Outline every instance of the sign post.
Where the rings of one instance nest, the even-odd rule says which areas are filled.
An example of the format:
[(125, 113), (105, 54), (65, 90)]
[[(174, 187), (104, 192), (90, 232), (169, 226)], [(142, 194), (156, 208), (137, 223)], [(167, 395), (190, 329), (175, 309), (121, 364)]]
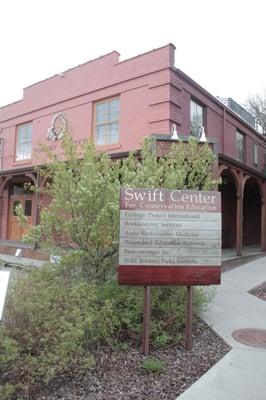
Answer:
[(187, 289), (187, 304), (186, 315), (185, 334), (185, 346), (187, 350), (191, 350), (193, 345), (192, 344), (192, 326), (193, 306), (193, 286), (188, 286)]
[[(150, 285), (184, 285), (188, 287), (187, 318), (186, 330), (187, 334), (187, 349), (192, 347), (191, 331), (192, 309), (192, 285), (201, 285), (220, 284), (221, 270), (221, 197), (220, 192), (210, 191), (202, 191), (151, 189), (123, 188), (120, 194), (120, 236), (118, 278), (118, 284), (135, 285), (141, 285), (145, 286), (144, 311), (144, 327), (149, 325), (146, 319), (149, 314), (147, 307), (147, 298), (151, 297), (147, 290)], [(148, 336), (148, 329), (144, 337), (144, 349), (148, 349), (145, 341)]]
[(143, 353), (145, 356), (149, 354), (149, 347), (150, 327), (150, 322), (151, 302), (151, 291), (149, 286), (144, 286), (144, 299), (143, 320), (143, 332), (142, 349)]

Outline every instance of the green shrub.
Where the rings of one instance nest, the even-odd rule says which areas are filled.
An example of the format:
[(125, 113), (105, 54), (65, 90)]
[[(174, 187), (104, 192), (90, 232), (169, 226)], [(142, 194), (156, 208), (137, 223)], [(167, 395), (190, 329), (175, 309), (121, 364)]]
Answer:
[[(102, 344), (117, 348), (122, 343), (129, 342), (140, 343), (142, 327), (143, 287), (119, 287), (116, 282), (116, 267), (118, 259), (119, 215), (119, 190), (121, 186), (206, 190), (213, 188), (217, 183), (213, 176), (215, 158), (208, 144), (200, 146), (195, 138), (190, 138), (188, 143), (173, 145), (166, 157), (158, 159), (153, 140), (145, 140), (139, 159), (132, 153), (123, 160), (113, 161), (105, 154), (98, 154), (93, 145), (87, 142), (84, 146), (76, 145), (71, 135), (66, 135), (61, 143), (65, 162), (46, 146), (43, 147), (44, 157), (49, 163), (38, 171), (47, 181), (45, 188), (37, 189), (41, 199), (44, 194), (52, 199), (48, 206), (41, 208), (40, 223), (28, 232), (26, 239), (39, 246), (61, 256), (63, 261), (58, 265), (49, 265), (39, 270), (32, 271), (16, 280), (7, 307), (6, 325), (0, 328), (0, 368), (1, 398), (19, 395), (27, 394), (44, 382), (49, 382), (58, 374), (67, 373), (76, 363), (81, 368), (93, 368), (94, 360), (90, 350)], [(184, 287), (157, 287), (152, 289), (151, 344), (161, 346), (180, 341), (184, 326), (186, 291)], [(197, 288), (194, 296), (196, 308), (205, 302), (205, 298)], [(21, 211), (18, 216), (22, 225), (25, 220)]]
[(14, 384), (13, 385), (9, 383), (4, 383), (6, 384), (0, 384), (0, 396), (1, 400), (10, 400), (17, 390), (18, 390), (19, 386)]
[[(73, 284), (66, 283), (53, 267), (47, 267), (40, 270), (36, 270), (21, 278), (15, 285), (7, 305), (7, 318), (5, 326), (1, 328), (1, 335), (4, 339), (1, 344), (0, 370), (9, 370), (9, 375), (22, 384), (25, 390), (29, 384), (34, 387), (40, 381), (48, 382), (58, 374), (66, 371), (74, 364), (84, 365), (93, 364), (93, 357), (85, 351), (85, 341), (84, 332), (86, 327), (92, 330), (95, 316), (99, 317), (96, 296), (97, 292), (94, 284), (88, 285), (82, 282)], [(108, 313), (108, 306), (107, 302), (101, 306), (102, 311), (101, 315)]]
[[(60, 265), (49, 265), (41, 269), (32, 271), (18, 279), (14, 286), (7, 304), (7, 318), (5, 326), (0, 329), (0, 371), (8, 371), (7, 377), (2, 382), (2, 391), (11, 393), (10, 384), (17, 385), (16, 390), (26, 393), (29, 387), (34, 390), (43, 382), (49, 383), (57, 374), (67, 373), (75, 364), (80, 368), (94, 367), (94, 359), (90, 351), (96, 346), (107, 345), (114, 348), (118, 348), (129, 342), (139, 345), (141, 340), (143, 307), (143, 287), (135, 287), (119, 286), (114, 278), (104, 282), (87, 282), (81, 279), (79, 271), (68, 273), (65, 264)], [(180, 341), (184, 326), (186, 292), (184, 287), (154, 287), (152, 290), (151, 345), (160, 346)], [(195, 303), (198, 307), (205, 299), (195, 291)]]
[(142, 372), (146, 373), (161, 374), (165, 372), (165, 367), (164, 363), (160, 360), (156, 358), (147, 358), (141, 363), (140, 368)]

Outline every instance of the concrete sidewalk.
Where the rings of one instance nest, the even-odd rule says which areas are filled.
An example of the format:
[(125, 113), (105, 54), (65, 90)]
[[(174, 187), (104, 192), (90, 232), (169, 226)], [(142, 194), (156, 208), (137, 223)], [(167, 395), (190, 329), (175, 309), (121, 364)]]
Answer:
[(266, 400), (266, 349), (261, 349), (245, 345), (238, 342), (231, 336), (235, 330), (243, 328), (251, 328), (266, 329), (266, 302), (246, 292), (259, 284), (266, 281), (266, 257), (264, 257), (222, 274), (222, 284), (218, 286), (212, 303), (201, 317), (233, 348), (222, 359), (185, 392), (178, 397), (178, 400)]

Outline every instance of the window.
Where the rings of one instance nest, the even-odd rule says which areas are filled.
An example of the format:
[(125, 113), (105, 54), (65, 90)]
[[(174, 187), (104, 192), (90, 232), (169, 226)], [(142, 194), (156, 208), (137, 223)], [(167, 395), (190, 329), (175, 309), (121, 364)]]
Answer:
[(245, 154), (244, 153), (244, 136), (241, 132), (237, 131), (236, 134), (236, 158), (238, 162), (244, 163)]
[(32, 123), (26, 123), (28, 124), (24, 124), (17, 127), (16, 148), (16, 161), (26, 160), (31, 158), (32, 142)]
[[(27, 216), (31, 216), (32, 214), (32, 200), (25, 200), (24, 205), (24, 215)], [(15, 200), (13, 203), (13, 216), (17, 216), (17, 207), (22, 207), (23, 201), (22, 204), (19, 200)]]
[(200, 138), (203, 125), (203, 107), (199, 104), (192, 100), (191, 99), (190, 106), (190, 134), (195, 137)]
[(24, 207), (24, 212), (25, 216), (31, 216), (32, 214), (32, 200), (25, 200)]
[(256, 167), (258, 164), (258, 147), (256, 143), (253, 143), (253, 162)]
[(21, 206), (21, 205), (20, 201), (16, 200), (15, 200), (13, 204), (13, 216), (17, 216), (17, 207)]
[(32, 182), (28, 181), (30, 182), (20, 182), (11, 185), (10, 191), (11, 195), (17, 195), (15, 196), (21, 195), (25, 195), (32, 194), (31, 185), (32, 187)]
[(116, 98), (101, 102), (95, 104), (94, 132), (96, 145), (103, 145), (112, 144), (118, 142), (119, 138), (119, 126), (120, 104), (120, 99)]

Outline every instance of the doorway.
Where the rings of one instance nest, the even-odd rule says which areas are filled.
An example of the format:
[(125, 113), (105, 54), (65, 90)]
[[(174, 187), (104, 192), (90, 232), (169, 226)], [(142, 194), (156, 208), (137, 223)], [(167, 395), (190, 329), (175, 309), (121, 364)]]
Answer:
[[(26, 185), (25, 182), (19, 182), (15, 183), (11, 183), (9, 201), (8, 224), (8, 240), (21, 241), (22, 238), (33, 225), (33, 198), (34, 198), (32, 190), (30, 189), (31, 183), (28, 181)], [(17, 208), (19, 205), (21, 207), (25, 216), (25, 222), (22, 226), (17, 217)]]

